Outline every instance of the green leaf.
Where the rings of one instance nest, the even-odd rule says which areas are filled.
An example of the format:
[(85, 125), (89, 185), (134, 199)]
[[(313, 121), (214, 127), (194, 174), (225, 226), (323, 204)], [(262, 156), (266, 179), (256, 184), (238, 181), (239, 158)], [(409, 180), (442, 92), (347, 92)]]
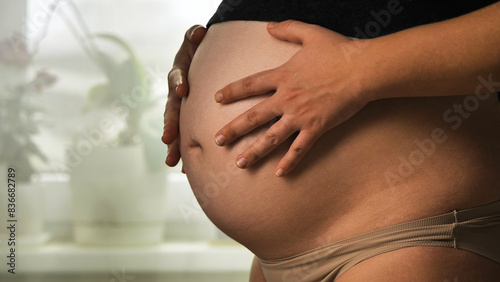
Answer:
[(147, 74), (143, 66), (137, 58), (131, 47), (123, 39), (111, 34), (95, 34), (93, 38), (109, 42), (124, 50), (128, 57), (126, 60), (119, 64), (115, 63), (111, 56), (99, 51), (98, 59), (108, 79), (108, 83), (105, 90), (102, 85), (92, 88), (89, 93), (88, 104), (84, 110), (87, 110), (93, 106), (110, 106), (113, 102), (118, 101), (125, 106), (129, 110), (126, 116), (127, 127), (119, 136), (119, 142), (123, 144), (133, 143), (139, 131), (139, 123), (144, 112), (148, 108), (153, 105), (151, 100), (149, 87), (147, 78)]
[(91, 88), (87, 97), (87, 103), (84, 108), (82, 112), (86, 112), (92, 108), (100, 108), (109, 106), (112, 102), (113, 98), (111, 94), (110, 93), (110, 88), (109, 84), (100, 84)]
[(99, 61), (99, 65), (102, 69), (105, 74), (108, 78), (108, 81), (112, 79), (113, 74), (117, 72), (118, 65), (114, 59), (110, 56), (108, 54), (104, 53), (101, 51), (96, 51), (97, 58), (95, 58)]

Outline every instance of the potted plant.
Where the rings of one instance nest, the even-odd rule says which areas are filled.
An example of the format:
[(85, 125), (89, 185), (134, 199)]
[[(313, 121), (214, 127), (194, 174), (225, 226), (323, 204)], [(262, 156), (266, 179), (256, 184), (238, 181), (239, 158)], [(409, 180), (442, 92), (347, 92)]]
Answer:
[[(1, 202), (0, 222), (7, 222), (7, 217), (11, 215), (18, 220), (16, 231), (20, 246), (31, 246), (38, 245), (48, 240), (48, 234), (43, 232), (43, 207), (40, 199), (42, 191), (38, 185), (32, 182), (32, 177), (36, 172), (33, 162), (35, 158), (44, 161), (48, 160), (33, 140), (33, 136), (38, 133), (41, 122), (37, 117), (43, 110), (32, 103), (31, 99), (55, 83), (56, 78), (45, 70), (35, 69), (32, 65), (32, 55), (27, 50), (25, 41), (14, 36), (0, 42), (0, 72), (3, 76), (8, 78), (0, 90), (0, 172), (4, 178), (10, 170), (10, 187), (14, 193), (7, 197), (7, 193), (0, 196)], [(7, 212), (7, 204), (11, 204), (13, 214)], [(34, 70), (33, 75), (28, 75), (29, 69)], [(5, 178), (1, 185), (7, 185)], [(6, 232), (3, 228), (0, 233)]]
[[(79, 162), (73, 166), (70, 172), (73, 202), (74, 233), (76, 242), (89, 245), (133, 245), (157, 243), (162, 242), (165, 213), (166, 175), (162, 160), (152, 152), (152, 148), (148, 143), (153, 138), (144, 128), (143, 117), (146, 112), (155, 102), (151, 95), (151, 86), (143, 66), (127, 43), (119, 37), (109, 34), (93, 34), (88, 31), (75, 5), (71, 5), (77, 23), (72, 25), (84, 30), (80, 33), (75, 29), (71, 29), (85, 51), (103, 74), (106, 79), (104, 83), (95, 86), (90, 89), (84, 109), (85, 118), (90, 121), (82, 130), (92, 133), (95, 138), (85, 153), (78, 151), (78, 145), (82, 142), (81, 138), (75, 138), (70, 153), (79, 155)], [(126, 59), (121, 61), (114, 56), (118, 52), (125, 55)], [(107, 43), (107, 52), (100, 43)], [(107, 123), (106, 128), (111, 130), (103, 129), (103, 123)]]

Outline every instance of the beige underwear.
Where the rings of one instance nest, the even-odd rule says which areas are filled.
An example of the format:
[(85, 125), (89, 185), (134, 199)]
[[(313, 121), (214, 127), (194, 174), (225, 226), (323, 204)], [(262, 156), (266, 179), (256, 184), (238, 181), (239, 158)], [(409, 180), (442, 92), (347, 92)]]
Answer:
[(457, 211), (400, 224), (377, 230), (340, 241), (287, 258), (274, 260), (264, 260), (258, 259), (267, 282), (282, 281), (298, 282), (307, 281), (333, 281), (346, 271), (355, 265), (365, 260), (380, 254), (403, 248), (415, 246), (433, 246), (454, 248), (471, 252), (487, 258), (500, 264), (500, 201), (464, 210)]

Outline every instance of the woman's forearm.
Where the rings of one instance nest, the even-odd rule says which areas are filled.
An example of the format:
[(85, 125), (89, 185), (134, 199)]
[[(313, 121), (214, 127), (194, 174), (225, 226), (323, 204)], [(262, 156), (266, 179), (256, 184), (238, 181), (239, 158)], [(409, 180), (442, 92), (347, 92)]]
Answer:
[(354, 63), (358, 62), (363, 65), (363, 77), (367, 78), (365, 91), (371, 100), (396, 97), (441, 96), (479, 94), (490, 93), (500, 91), (500, 1), (492, 5), (466, 15), (453, 19), (406, 30), (386, 36), (368, 40), (364, 45), (360, 44), (360, 52), (352, 57)]

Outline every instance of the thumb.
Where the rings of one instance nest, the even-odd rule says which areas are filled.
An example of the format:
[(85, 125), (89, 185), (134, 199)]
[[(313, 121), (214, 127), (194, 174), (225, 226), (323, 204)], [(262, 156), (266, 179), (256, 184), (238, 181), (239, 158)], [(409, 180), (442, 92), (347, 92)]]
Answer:
[(301, 22), (292, 20), (287, 20), (279, 23), (273, 22), (268, 23), (267, 27), (270, 34), (274, 37), (281, 40), (286, 41), (302, 44), (307, 40), (308, 36), (311, 31), (311, 25), (306, 23)]

